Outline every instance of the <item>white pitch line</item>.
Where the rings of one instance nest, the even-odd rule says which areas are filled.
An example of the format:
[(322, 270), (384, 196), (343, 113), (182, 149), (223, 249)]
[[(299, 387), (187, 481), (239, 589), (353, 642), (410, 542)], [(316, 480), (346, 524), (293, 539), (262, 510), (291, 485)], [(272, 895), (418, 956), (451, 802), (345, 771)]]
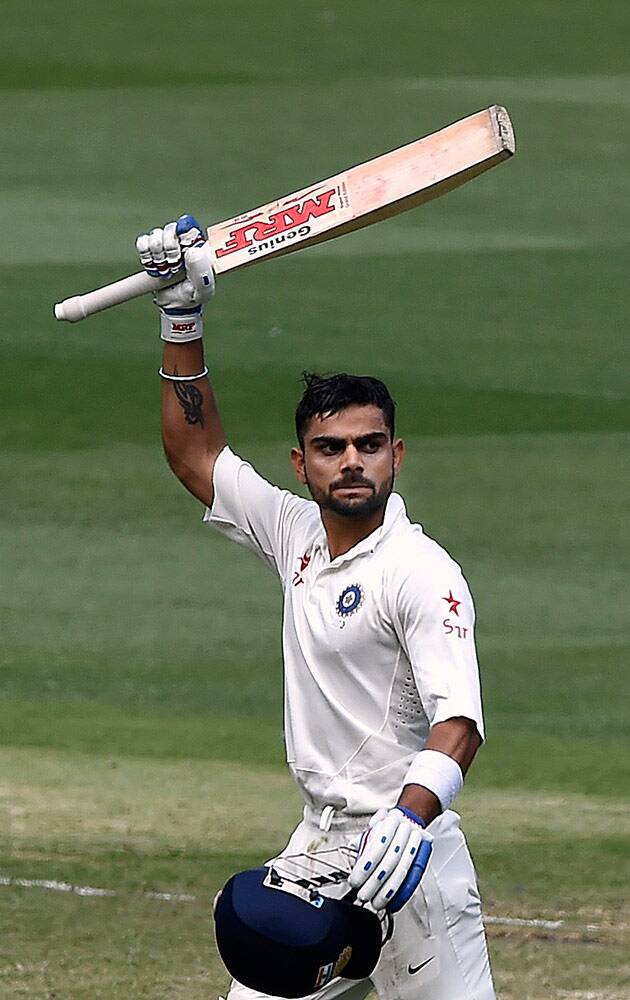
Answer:
[[(26, 888), (37, 888), (74, 894), (84, 897), (116, 897), (122, 894), (118, 891), (111, 889), (75, 885), (70, 883), (52, 880), (16, 878), (0, 875), (0, 886)], [(494, 925), (528, 927), (535, 927), (554, 930), (564, 926), (565, 920), (552, 920), (532, 918), (521, 918), (506, 916), (484, 916), (483, 920), (486, 925)], [(142, 893), (143, 898), (174, 902), (196, 902), (198, 898), (195, 894), (146, 891)], [(596, 925), (589, 924), (582, 930), (594, 931), (600, 928)]]
[(70, 893), (74, 893), (81, 896), (89, 896), (106, 897), (118, 895), (114, 890), (83, 886), (76, 886), (69, 883), (61, 882), (53, 880), (45, 880), (37, 879), (33, 880), (18, 878), (12, 879), (5, 876), (0, 876), (0, 885), (9, 886), (15, 886), (25, 888), (41, 888), (56, 891)]
[(197, 899), (196, 895), (184, 893), (174, 893), (151, 891), (147, 891), (142, 894), (147, 898), (166, 901), (181, 902), (195, 902)]
[[(484, 916), (483, 918), (485, 925), (502, 925), (526, 927), (538, 927), (548, 929), (557, 929), (564, 925), (564, 920), (558, 920), (536, 919), (495, 916)], [(596, 929), (589, 925), (589, 929)]]
[[(110, 889), (76, 885), (69, 883), (52, 880), (13, 878), (6, 876), (0, 875), (0, 886), (27, 888), (40, 888), (54, 891), (70, 893), (85, 897), (115, 897), (121, 895), (118, 891)], [(194, 895), (183, 893), (173, 893), (150, 891), (146, 891), (141, 894), (146, 898), (177, 902), (193, 902), (198, 898)]]

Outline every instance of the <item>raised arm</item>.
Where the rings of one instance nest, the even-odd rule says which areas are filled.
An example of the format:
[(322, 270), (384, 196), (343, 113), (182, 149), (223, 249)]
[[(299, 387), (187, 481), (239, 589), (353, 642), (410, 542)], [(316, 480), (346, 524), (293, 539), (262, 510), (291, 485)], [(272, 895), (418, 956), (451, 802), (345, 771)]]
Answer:
[(197, 374), (205, 369), (202, 340), (187, 344), (165, 344), (162, 372), (173, 377), (182, 376), (182, 379), (163, 379), (161, 397), (162, 439), (166, 458), (173, 472), (190, 492), (209, 508), (212, 504), (213, 496), (212, 480), (215, 460), (225, 446), (226, 441), (213, 390), (207, 375), (190, 381), (184, 381), (183, 377)]
[(188, 277), (177, 285), (159, 290), (153, 299), (160, 310), (161, 337), (164, 342), (163, 362), (160, 371), (162, 379), (161, 405), (163, 446), (170, 467), (186, 488), (205, 505), (211, 506), (213, 498), (212, 478), (215, 460), (226, 444), (223, 428), (204, 360), (203, 341), (203, 306), (214, 293), (214, 277), (210, 247), (204, 240), (200, 225), (190, 216), (183, 216), (177, 221), (138, 238), (136, 245), (145, 270), (152, 276), (168, 279), (185, 268)]

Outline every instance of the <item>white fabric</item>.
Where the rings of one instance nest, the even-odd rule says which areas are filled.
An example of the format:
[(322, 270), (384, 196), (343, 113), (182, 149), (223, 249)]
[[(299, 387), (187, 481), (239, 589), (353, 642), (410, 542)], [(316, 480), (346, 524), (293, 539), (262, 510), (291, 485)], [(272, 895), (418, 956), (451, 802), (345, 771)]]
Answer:
[(414, 757), (404, 779), (403, 785), (417, 784), (426, 788), (437, 796), (443, 811), (449, 808), (463, 787), (463, 774), (461, 768), (457, 762), (446, 754), (430, 749), (424, 749)]
[[(363, 1000), (373, 987), (381, 1000), (495, 1000), (482, 920), (475, 873), (456, 812), (447, 811), (430, 824), (429, 829), (434, 837), (434, 850), (420, 885), (409, 902), (394, 918), (393, 936), (384, 946), (380, 959), (370, 979), (358, 982), (339, 977), (312, 996), (318, 1000), (331, 1000), (343, 996), (345, 1000)], [(365, 817), (345, 817), (338, 823), (333, 821), (329, 832), (322, 832), (318, 826), (318, 816), (306, 808), (306, 819), (299, 825), (282, 853), (288, 855), (336, 849), (353, 844), (366, 821)], [(265, 995), (233, 982), (227, 1000), (265, 1000)], [(347, 890), (347, 884), (325, 889), (326, 895), (343, 896)], [(331, 864), (347, 867), (346, 855), (327, 855)]]
[(395, 805), (413, 757), (425, 743), (431, 725), (459, 715), (473, 720), (483, 737), (483, 724), (474, 636), (474, 609), (468, 587), (457, 563), (416, 524), (409, 522), (401, 496), (391, 494), (382, 526), (348, 552), (331, 561), (317, 504), (271, 485), (226, 447), (214, 465), (214, 503), (203, 519), (227, 536), (254, 551), (280, 578), (284, 593), (283, 650), (285, 673), (285, 736), (288, 765), (307, 803), (321, 809), (327, 804), (351, 814), (370, 814)]

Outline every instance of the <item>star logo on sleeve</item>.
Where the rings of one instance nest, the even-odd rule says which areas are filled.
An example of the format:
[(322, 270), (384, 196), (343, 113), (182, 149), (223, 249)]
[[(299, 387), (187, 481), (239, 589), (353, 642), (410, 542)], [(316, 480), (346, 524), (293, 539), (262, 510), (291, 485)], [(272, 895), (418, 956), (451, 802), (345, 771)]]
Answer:
[(462, 602), (457, 600), (452, 594), (452, 590), (450, 588), (448, 597), (442, 597), (442, 600), (446, 601), (449, 605), (449, 612), (459, 617), (458, 607)]

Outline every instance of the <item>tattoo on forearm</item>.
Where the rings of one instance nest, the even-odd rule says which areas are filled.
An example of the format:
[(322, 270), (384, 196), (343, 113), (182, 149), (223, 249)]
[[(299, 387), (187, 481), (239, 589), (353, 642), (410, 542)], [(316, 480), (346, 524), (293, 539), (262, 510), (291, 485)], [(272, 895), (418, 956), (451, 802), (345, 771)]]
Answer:
[[(183, 411), (185, 420), (190, 425), (197, 425), (204, 426), (204, 418), (202, 408), (203, 400), (203, 396), (200, 390), (191, 383), (185, 382), (173, 382), (173, 387), (177, 400)], [(177, 368), (175, 368), (173, 374), (178, 375)]]

